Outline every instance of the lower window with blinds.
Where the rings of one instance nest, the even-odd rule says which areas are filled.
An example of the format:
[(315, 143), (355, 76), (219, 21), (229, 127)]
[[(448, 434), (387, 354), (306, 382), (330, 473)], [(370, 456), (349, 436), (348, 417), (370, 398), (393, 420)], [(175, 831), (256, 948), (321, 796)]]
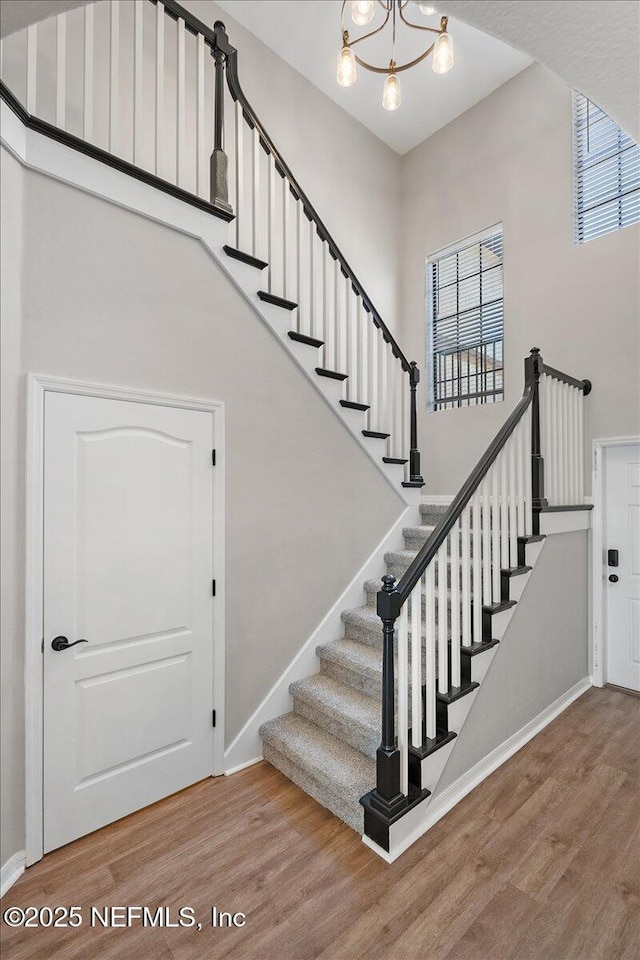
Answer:
[(427, 410), (436, 411), (498, 402), (504, 399), (503, 246), (502, 225), (497, 225), (452, 247), (433, 255), (427, 265), (428, 319), (427, 358)]
[(574, 203), (575, 243), (582, 243), (640, 221), (640, 147), (604, 112), (580, 93), (574, 92)]

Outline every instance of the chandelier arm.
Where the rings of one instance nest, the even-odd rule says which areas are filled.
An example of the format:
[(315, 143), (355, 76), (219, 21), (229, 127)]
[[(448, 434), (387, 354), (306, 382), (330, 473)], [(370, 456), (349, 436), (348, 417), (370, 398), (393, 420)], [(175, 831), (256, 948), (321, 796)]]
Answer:
[(446, 28), (447, 17), (442, 17), (442, 21), (445, 21), (443, 26), (441, 21), (441, 28), (439, 29), (412, 23), (405, 18), (402, 6), (399, 6), (399, 15), (404, 24), (413, 29), (434, 33), (440, 35)]
[[(393, 72), (397, 74), (409, 69), (423, 61), (434, 49), (435, 42), (431, 46), (415, 59), (402, 65), (394, 65)], [(379, 74), (389, 74), (389, 66), (383, 67), (377, 67), (370, 64), (354, 54), (355, 59), (358, 65), (371, 72)]]
[[(343, 41), (344, 45), (350, 48), (356, 44), (368, 39), (383, 30), (389, 21), (390, 13), (390, 8), (388, 8), (385, 19), (379, 27), (360, 37), (350, 40), (345, 39), (345, 33), (348, 37), (348, 31), (344, 30), (343, 17), (342, 15), (341, 22)], [(343, 15), (344, 13), (344, 7), (347, 0), (343, 0)]]

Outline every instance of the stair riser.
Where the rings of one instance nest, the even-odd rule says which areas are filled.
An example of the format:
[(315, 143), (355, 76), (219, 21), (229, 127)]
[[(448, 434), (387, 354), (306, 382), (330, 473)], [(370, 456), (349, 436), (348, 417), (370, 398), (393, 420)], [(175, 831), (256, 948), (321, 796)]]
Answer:
[(421, 503), (419, 508), (422, 521), (424, 525), (434, 526), (438, 523), (449, 508), (448, 505), (437, 506)]
[(293, 701), (293, 710), (297, 713), (339, 739), (370, 757), (374, 759), (380, 742), (380, 732), (378, 728), (370, 728), (349, 718), (343, 716), (336, 711), (327, 712), (316, 704), (308, 702), (304, 699), (294, 696)]
[(364, 829), (364, 819), (362, 807), (350, 798), (343, 798), (333, 791), (328, 790), (325, 784), (321, 784), (311, 777), (297, 764), (265, 742), (263, 746), (263, 752), (264, 758), (288, 778), (319, 803), (330, 811), (358, 833), (362, 834)]
[[(381, 698), (382, 686), (382, 662), (379, 671), (366, 670), (366, 672), (358, 670), (346, 663), (325, 658), (321, 658), (321, 673), (351, 688), (355, 691), (377, 699)], [(422, 676), (423, 684), (426, 680), (425, 663), (422, 663)], [(397, 682), (398, 670), (396, 661), (395, 668), (396, 688), (397, 692)], [(411, 696), (412, 684), (409, 680), (409, 699)], [(437, 656), (436, 658), (436, 670), (437, 668)]]

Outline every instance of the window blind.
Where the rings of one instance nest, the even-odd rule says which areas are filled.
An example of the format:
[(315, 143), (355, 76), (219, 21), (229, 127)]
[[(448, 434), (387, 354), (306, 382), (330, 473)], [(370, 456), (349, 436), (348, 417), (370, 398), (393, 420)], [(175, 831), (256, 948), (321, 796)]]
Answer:
[(640, 147), (607, 114), (581, 94), (574, 92), (574, 145), (575, 243), (582, 243), (640, 221)]
[(430, 296), (430, 331), (429, 344), (431, 377), (429, 403), (430, 409), (437, 410), (495, 402), (503, 399), (503, 239), (501, 226), (466, 242), (458, 249), (438, 255), (428, 264)]

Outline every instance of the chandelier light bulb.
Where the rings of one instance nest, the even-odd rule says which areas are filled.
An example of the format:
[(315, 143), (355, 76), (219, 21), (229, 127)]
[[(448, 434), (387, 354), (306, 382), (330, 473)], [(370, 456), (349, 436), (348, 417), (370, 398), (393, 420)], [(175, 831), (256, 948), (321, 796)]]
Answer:
[(447, 32), (443, 32), (438, 37), (435, 43), (433, 52), (432, 67), (433, 71), (437, 74), (443, 74), (448, 72), (452, 67), (454, 62), (453, 47), (452, 39)]
[(357, 79), (356, 60), (351, 48), (345, 45), (341, 50), (338, 56), (337, 69), (337, 80), (338, 84), (344, 87), (349, 87), (353, 85)]
[(382, 103), (384, 108), (389, 111), (395, 111), (401, 104), (401, 92), (400, 83), (395, 73), (389, 73), (386, 78), (384, 83)]
[(432, 16), (436, 14), (436, 9), (433, 5), (426, 3), (420, 3), (419, 6), (422, 13), (426, 16)]
[(375, 8), (374, 0), (353, 0), (352, 5), (352, 18), (354, 23), (359, 26), (364, 26), (371, 22), (374, 16)]

